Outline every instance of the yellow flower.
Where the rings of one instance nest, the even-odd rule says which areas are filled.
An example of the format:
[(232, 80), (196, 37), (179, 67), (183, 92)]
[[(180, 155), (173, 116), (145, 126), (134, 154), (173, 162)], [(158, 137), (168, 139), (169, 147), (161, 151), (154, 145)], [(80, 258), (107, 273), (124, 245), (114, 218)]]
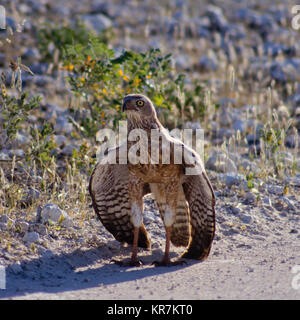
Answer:
[(74, 67), (72, 64), (68, 64), (70, 65), (67, 65), (61, 68), (64, 70), (67, 70), (71, 72), (73, 71)]
[(146, 77), (147, 79), (151, 79), (151, 75), (147, 75)]
[(120, 68), (118, 71), (119, 76), (123, 76), (123, 72)]
[(120, 105), (116, 105), (116, 109), (119, 110), (120, 110)]
[(105, 88), (101, 91), (105, 94), (107, 94), (108, 93), (106, 89)]
[(129, 81), (129, 78), (125, 75), (124, 77), (123, 75), (123, 80), (125, 81)]
[(7, 96), (6, 89), (5, 85), (2, 83), (1, 85), (2, 93), (3, 97), (6, 97)]
[(83, 77), (81, 77), (80, 80), (81, 83), (84, 83), (85, 82), (85, 78)]
[(133, 84), (136, 88), (142, 80), (140, 78), (136, 77), (135, 76)]
[(101, 114), (101, 118), (104, 119), (105, 115), (104, 111), (102, 111)]

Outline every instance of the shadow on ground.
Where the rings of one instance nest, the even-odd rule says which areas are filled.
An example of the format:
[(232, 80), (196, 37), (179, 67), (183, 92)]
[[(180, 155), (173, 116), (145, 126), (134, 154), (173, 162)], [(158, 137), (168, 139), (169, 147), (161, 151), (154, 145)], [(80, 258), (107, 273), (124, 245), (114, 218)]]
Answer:
[(67, 291), (84, 289), (132, 281), (161, 274), (173, 272), (186, 267), (194, 263), (189, 261), (184, 265), (168, 267), (157, 267), (151, 266), (147, 260), (155, 258), (152, 250), (148, 257), (141, 258), (146, 264), (141, 267), (121, 267), (113, 263), (109, 263), (110, 259), (105, 259), (104, 262), (98, 259), (102, 257), (101, 248), (94, 248), (86, 250), (74, 250), (72, 253), (55, 255), (47, 253), (37, 259), (33, 259), (28, 262), (24, 262), (19, 265), (13, 265), (7, 268), (6, 273), (6, 289), (0, 291), (0, 298), (22, 298), (24, 294), (41, 292), (50, 293), (57, 293)]

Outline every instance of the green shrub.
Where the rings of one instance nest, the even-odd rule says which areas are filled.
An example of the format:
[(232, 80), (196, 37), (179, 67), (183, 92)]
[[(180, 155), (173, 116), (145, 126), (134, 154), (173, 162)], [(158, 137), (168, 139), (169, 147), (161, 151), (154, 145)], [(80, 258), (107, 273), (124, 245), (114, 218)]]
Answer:
[[(171, 55), (162, 55), (159, 49), (151, 49), (143, 54), (131, 51), (125, 51), (120, 55), (116, 57), (115, 53), (104, 43), (95, 38), (90, 38), (87, 46), (80, 43), (67, 46), (64, 64), (64, 69), (70, 71), (68, 80), (75, 95), (80, 99), (79, 108), (72, 110), (79, 119), (78, 128), (85, 137), (95, 137), (97, 131), (105, 126), (114, 128), (123, 117), (121, 109), (122, 99), (126, 94), (135, 93), (145, 93), (161, 111), (162, 122), (173, 119), (173, 127), (177, 120), (175, 115), (186, 114), (187, 118), (195, 115), (199, 118), (203, 117), (205, 109), (203, 101), (204, 93), (204, 87), (196, 82), (188, 88), (185, 82), (185, 76), (181, 74), (177, 76), (173, 75)], [(191, 107), (195, 111), (190, 114)], [(88, 117), (86, 112), (88, 109)]]

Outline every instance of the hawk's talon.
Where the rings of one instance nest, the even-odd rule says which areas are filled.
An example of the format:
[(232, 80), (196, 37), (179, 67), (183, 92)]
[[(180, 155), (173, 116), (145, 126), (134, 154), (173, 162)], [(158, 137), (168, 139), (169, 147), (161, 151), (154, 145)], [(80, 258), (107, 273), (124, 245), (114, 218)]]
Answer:
[(162, 266), (170, 267), (174, 266), (187, 264), (187, 262), (183, 260), (179, 260), (173, 261), (162, 259), (164, 260), (159, 261), (155, 261), (151, 264), (154, 265), (155, 267)]
[(111, 261), (118, 265), (122, 267), (139, 267), (143, 266), (143, 262), (142, 261), (137, 259), (135, 260), (124, 261), (120, 260), (112, 259)]

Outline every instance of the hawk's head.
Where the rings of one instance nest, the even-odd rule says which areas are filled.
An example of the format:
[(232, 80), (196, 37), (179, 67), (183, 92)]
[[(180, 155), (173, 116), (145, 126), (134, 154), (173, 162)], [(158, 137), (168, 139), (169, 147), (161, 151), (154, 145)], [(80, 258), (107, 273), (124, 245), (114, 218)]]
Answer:
[(156, 118), (156, 111), (150, 99), (147, 97), (141, 94), (131, 94), (124, 97), (122, 111), (126, 113), (129, 119), (132, 118), (139, 118), (143, 117), (152, 118)]

